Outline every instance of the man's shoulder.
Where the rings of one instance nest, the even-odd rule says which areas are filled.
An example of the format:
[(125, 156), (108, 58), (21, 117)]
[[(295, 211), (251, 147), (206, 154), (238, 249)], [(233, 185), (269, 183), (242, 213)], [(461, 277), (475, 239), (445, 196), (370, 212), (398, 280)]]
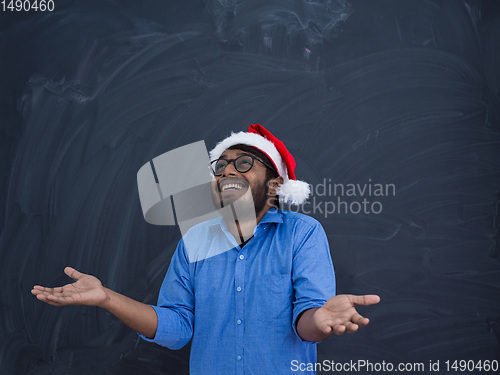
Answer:
[(286, 225), (303, 226), (309, 228), (323, 228), (320, 222), (314, 218), (305, 214), (294, 211), (280, 209), (278, 212), (280, 213), (284, 224)]
[(294, 251), (301, 248), (305, 242), (316, 244), (317, 252), (324, 248), (328, 248), (328, 245), (326, 233), (320, 222), (316, 219), (308, 215), (293, 211), (284, 210), (280, 210), (280, 212), (284, 225), (280, 226), (282, 230), (278, 229), (282, 236), (287, 236), (293, 244)]
[(194, 220), (190, 222), (180, 223), (179, 227), (182, 235), (181, 242), (187, 243), (188, 242), (194, 243), (202, 241), (206, 241), (214, 235), (214, 233), (218, 233), (220, 227), (221, 217), (217, 217), (204, 220), (202, 219)]
[(210, 231), (214, 227), (220, 226), (222, 218), (220, 215), (214, 218), (213, 217), (205, 218), (198, 218), (187, 224), (188, 229), (184, 230), (185, 234), (192, 233), (200, 233)]

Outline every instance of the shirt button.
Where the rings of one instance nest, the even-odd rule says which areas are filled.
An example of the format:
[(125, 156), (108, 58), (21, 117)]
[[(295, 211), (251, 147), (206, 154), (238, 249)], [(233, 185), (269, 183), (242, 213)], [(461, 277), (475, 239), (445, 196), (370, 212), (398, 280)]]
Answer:
[(239, 257), (242, 261), (244, 259), (244, 255), (240, 255)]
[(236, 290), (239, 292), (241, 292), (242, 288), (241, 287), (237, 287)]
[(239, 319), (235, 322), (239, 325), (243, 322), (241, 321), (243, 320)]
[(238, 360), (241, 360), (242, 358), (241, 354), (240, 356), (239, 354), (237, 357)]

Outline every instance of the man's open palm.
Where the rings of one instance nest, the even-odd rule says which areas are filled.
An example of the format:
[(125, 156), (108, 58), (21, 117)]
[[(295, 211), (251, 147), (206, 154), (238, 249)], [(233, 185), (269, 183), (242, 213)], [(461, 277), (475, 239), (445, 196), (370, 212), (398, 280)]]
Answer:
[(362, 316), (356, 311), (355, 306), (376, 304), (380, 301), (380, 297), (376, 295), (366, 295), (360, 296), (343, 294), (332, 297), (319, 309), (315, 312), (315, 319), (318, 326), (324, 334), (329, 334), (333, 333), (340, 335), (346, 332), (351, 333), (355, 332), (361, 327), (368, 325), (369, 319)]
[(66, 267), (64, 271), (67, 275), (76, 281), (61, 287), (50, 288), (37, 285), (33, 287), (31, 293), (35, 295), (38, 299), (49, 304), (57, 306), (72, 305), (83, 305), (100, 306), (106, 301), (107, 295), (105, 290), (100, 280), (93, 276), (81, 273), (70, 267)]

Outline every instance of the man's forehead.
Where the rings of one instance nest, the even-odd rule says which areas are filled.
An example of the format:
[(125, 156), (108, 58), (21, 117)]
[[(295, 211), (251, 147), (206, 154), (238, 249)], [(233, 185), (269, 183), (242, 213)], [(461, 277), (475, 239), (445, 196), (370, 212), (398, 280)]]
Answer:
[(232, 153), (230, 152), (235, 152), (235, 155), (239, 156), (242, 155), (253, 155), (253, 153), (246, 151), (245, 151), (238, 149), (234, 148), (236, 149), (227, 149), (222, 153), (220, 157), (227, 156), (227, 154)]

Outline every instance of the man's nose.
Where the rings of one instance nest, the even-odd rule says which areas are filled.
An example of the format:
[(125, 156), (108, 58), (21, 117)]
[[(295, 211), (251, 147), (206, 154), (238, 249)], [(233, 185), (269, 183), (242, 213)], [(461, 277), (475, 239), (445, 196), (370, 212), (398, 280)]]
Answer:
[(235, 176), (237, 173), (237, 171), (234, 165), (234, 161), (230, 161), (226, 167), (225, 168), (222, 174), (223, 177), (228, 176)]

